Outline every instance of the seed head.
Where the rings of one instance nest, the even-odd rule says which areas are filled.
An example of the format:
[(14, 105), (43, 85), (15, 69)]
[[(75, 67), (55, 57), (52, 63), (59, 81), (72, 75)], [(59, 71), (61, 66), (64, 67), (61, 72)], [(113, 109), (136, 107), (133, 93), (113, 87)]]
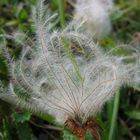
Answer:
[(111, 29), (110, 15), (112, 10), (114, 6), (112, 5), (114, 5), (112, 0), (77, 0), (77, 4), (76, 5), (74, 17), (76, 21), (83, 22), (84, 26), (87, 31), (93, 35), (94, 35), (94, 38), (99, 39), (100, 39), (106, 35), (110, 33)]
[(24, 35), (26, 39), (23, 43), (17, 40), (13, 37), (19, 44), (23, 46), (23, 51), (20, 59), (16, 61), (9, 59), (8, 52), (6, 56), (8, 58), (9, 66), (9, 71), (11, 78), (8, 89), (6, 94), (5, 94), (1, 85), (1, 89), (0, 98), (19, 105), (34, 112), (48, 113), (54, 116), (57, 122), (64, 123), (67, 117), (69, 116), (80, 123), (85, 123), (87, 119), (99, 112), (105, 103), (107, 101), (112, 97), (119, 88), (125, 84), (138, 85), (137, 77), (139, 77), (140, 71), (139, 73), (140, 55), (138, 47), (128, 46), (122, 46), (116, 49), (123, 49), (128, 51), (127, 55), (118, 56), (112, 54), (116, 54), (114, 49), (107, 52), (103, 51), (99, 45), (93, 41), (92, 36), (86, 32), (82, 30), (83, 28), (82, 24), (75, 24), (78, 22), (72, 21), (64, 30), (50, 32), (51, 19), (52, 21), (55, 16), (48, 17), (43, 15), (47, 12), (46, 11), (43, 5), (43, 1), (39, 1), (34, 14), (34, 25), (36, 32), (36, 38), (32, 41), (28, 36)]

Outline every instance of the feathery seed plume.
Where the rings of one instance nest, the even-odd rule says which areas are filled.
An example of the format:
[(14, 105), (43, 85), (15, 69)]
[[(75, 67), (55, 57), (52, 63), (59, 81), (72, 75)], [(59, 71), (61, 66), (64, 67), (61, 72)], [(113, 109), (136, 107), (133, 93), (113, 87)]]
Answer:
[[(17, 40), (13, 35), (13, 37), (19, 44), (23, 46), (23, 51), (20, 59), (15, 61), (10, 59), (10, 56), (5, 52), (6, 57), (8, 58), (9, 66), (9, 71), (11, 79), (9, 83), (9, 87), (5, 94), (5, 89), (0, 83), (0, 98), (18, 105), (35, 112), (48, 113), (55, 117), (57, 122), (64, 123), (67, 119), (69, 117), (78, 122), (83, 124), (91, 117), (101, 110), (105, 102), (109, 100), (122, 85), (129, 84), (137, 86), (139, 83), (140, 52), (139, 47), (127, 46), (118, 48), (128, 51), (127, 55), (117, 56), (118, 55), (113, 55), (115, 50), (110, 50), (109, 52), (105, 52), (98, 44), (94, 42), (91, 35), (82, 31), (83, 26), (78, 24), (73, 20), (64, 30), (50, 32), (50, 24), (55, 16), (45, 16), (46, 10), (43, 4), (43, 1), (39, 1), (33, 15), (34, 19), (34, 24), (36, 32), (36, 39), (32, 40), (27, 36), (25, 34), (26, 41), (22, 42)], [(9, 38), (11, 36), (5, 36)]]
[(77, 0), (74, 16), (75, 20), (80, 21), (78, 22), (83, 22), (85, 29), (95, 37), (93, 38), (100, 39), (106, 35), (110, 33), (111, 29), (111, 25), (110, 16), (112, 10), (114, 6), (114, 4), (112, 0)]

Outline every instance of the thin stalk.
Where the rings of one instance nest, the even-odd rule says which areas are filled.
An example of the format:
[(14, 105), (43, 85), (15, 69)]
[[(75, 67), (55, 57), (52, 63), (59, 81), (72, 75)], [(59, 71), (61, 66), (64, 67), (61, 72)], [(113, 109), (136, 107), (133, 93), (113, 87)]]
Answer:
[(111, 122), (109, 136), (109, 140), (113, 140), (113, 138), (116, 126), (117, 119), (119, 107), (120, 96), (120, 92), (118, 91), (115, 96), (114, 105), (112, 117)]
[(85, 140), (85, 138), (83, 137), (79, 138), (77, 139), (79, 140)]
[(112, 114), (114, 102), (114, 100), (111, 100), (111, 101), (107, 103), (107, 114), (109, 125), (110, 126), (111, 126)]
[(65, 4), (64, 0), (58, 0), (59, 14), (60, 18), (60, 22), (62, 29), (65, 25), (65, 9), (64, 6), (65, 8), (64, 4), (65, 6), (64, 2)]
[(69, 45), (67, 41), (63, 36), (61, 39), (61, 40), (63, 44), (64, 48), (66, 51), (68, 55), (68, 56), (70, 59), (72, 63), (72, 65), (73, 65), (75, 70), (77, 74), (81, 81), (82, 79), (83, 81), (83, 78), (80, 70), (76, 60), (70, 48), (69, 49)]

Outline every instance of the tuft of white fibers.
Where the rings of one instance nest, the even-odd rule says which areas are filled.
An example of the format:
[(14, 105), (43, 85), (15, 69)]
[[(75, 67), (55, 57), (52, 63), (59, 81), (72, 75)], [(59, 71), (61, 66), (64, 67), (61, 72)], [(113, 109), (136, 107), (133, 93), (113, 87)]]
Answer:
[(140, 51), (138, 48), (129, 46), (122, 46), (118, 49), (125, 48), (129, 53), (121, 56), (113, 55), (115, 50), (111, 50), (108, 52), (103, 51), (99, 45), (93, 41), (92, 36), (86, 32), (82, 32), (82, 24), (78, 24), (74, 21), (69, 24), (64, 30), (50, 32), (51, 19), (53, 21), (54, 16), (48, 17), (44, 16), (46, 11), (43, 5), (43, 1), (39, 1), (34, 14), (34, 23), (36, 32), (36, 36), (34, 40), (31, 40), (28, 36), (24, 35), (24, 43), (15, 39), (16, 42), (23, 46), (22, 54), (20, 59), (16, 61), (10, 59), (6, 50), (5, 51), (5, 55), (8, 59), (9, 65), (9, 72), (11, 79), (9, 82), (9, 88), (5, 91), (0, 83), (0, 98), (8, 101), (23, 107), (34, 112), (48, 113), (55, 117), (57, 122), (64, 123), (69, 116), (78, 121), (84, 123), (89, 117), (93, 116), (100, 111), (105, 102), (109, 100), (121, 86), (128, 84), (135, 85), (139, 84), (137, 79), (139, 77)]
[(85, 29), (95, 37), (93, 38), (99, 39), (103, 38), (105, 35), (109, 34), (111, 30), (111, 26), (110, 15), (112, 10), (114, 6), (114, 4), (112, 0), (77, 0), (76, 6), (75, 7), (75, 11), (74, 16), (76, 21), (83, 22)]

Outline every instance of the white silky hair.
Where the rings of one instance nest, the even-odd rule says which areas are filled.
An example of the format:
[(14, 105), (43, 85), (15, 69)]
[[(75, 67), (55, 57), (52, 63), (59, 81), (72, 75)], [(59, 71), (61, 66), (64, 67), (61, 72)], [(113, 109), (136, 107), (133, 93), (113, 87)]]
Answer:
[[(28, 109), (34, 112), (48, 113), (55, 117), (57, 122), (64, 123), (69, 116), (83, 123), (90, 117), (93, 116), (100, 111), (103, 106), (115, 93), (122, 85), (129, 84), (137, 86), (139, 83), (140, 52), (139, 47), (127, 46), (120, 46), (130, 52), (127, 56), (123, 56), (112, 55), (113, 49), (108, 52), (103, 51), (99, 45), (93, 41), (92, 36), (88, 32), (82, 31), (83, 25), (81, 24), (75, 24), (78, 22), (73, 20), (65, 29), (58, 31), (54, 31), (50, 32), (50, 27), (51, 21), (56, 16), (44, 16), (46, 11), (44, 6), (43, 1), (39, 1), (33, 15), (34, 19), (34, 25), (36, 32), (36, 40), (31, 40), (28, 36), (24, 35), (27, 40), (22, 43), (18, 42), (23, 46), (23, 51), (21, 57), (18, 61), (11, 61), (7, 53), (5, 53), (9, 63), (9, 71), (11, 78), (6, 95), (4, 92), (1, 83), (0, 94), (0, 98)], [(23, 95), (19, 96), (17, 93), (17, 87), (22, 91)], [(125, 62), (130, 59), (133, 60), (128, 63)], [(28, 98), (23, 99), (25, 93)]]
[(113, 10), (114, 4), (112, 0), (77, 0), (74, 16), (74, 18), (78, 21), (83, 22), (84, 24), (85, 29), (94, 36), (94, 38), (98, 39), (102, 39), (104, 36), (109, 34), (111, 30), (112, 27), (110, 19), (110, 15), (112, 10)]

